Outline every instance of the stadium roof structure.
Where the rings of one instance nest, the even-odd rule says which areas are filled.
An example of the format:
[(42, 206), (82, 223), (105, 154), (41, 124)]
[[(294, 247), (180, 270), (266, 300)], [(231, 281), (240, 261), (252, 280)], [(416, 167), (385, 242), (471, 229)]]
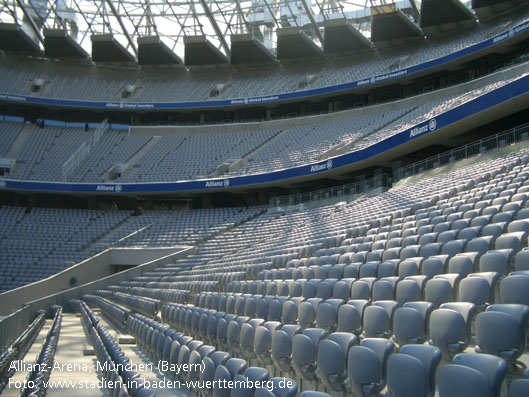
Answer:
[(434, 35), (456, 27), (464, 27), (476, 23), (476, 19), (470, 9), (466, 7), (458, 0), (423, 0), (421, 4), (421, 13), (420, 26), (427, 35)]
[[(214, 65), (231, 63), (238, 65), (275, 62), (281, 60), (304, 58), (321, 58), (327, 54), (354, 53), (371, 49), (374, 41), (383, 42), (387, 36), (405, 41), (409, 38), (425, 38), (419, 25), (421, 21), (421, 0), (0, 0), (0, 49), (52, 58), (89, 59), (97, 63), (150, 66), (163, 65), (172, 67)], [(430, 11), (427, 21), (428, 27), (436, 25), (436, 13), (439, 24), (445, 24), (452, 10), (458, 10), (464, 18), (476, 19), (469, 0), (450, 0), (451, 8), (436, 7), (433, 18)], [(510, 3), (515, 0), (501, 0), (493, 3)], [(436, 1), (422, 0), (422, 4)]]

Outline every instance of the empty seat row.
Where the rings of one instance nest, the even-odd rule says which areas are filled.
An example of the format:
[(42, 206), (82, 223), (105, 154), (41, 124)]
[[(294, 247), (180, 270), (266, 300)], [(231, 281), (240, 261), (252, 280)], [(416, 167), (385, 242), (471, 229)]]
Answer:
[(48, 382), (53, 364), (59, 337), (62, 318), (62, 306), (53, 306), (50, 308), (54, 316), (52, 324), (41, 347), (32, 370), (28, 374), (24, 383), (23, 389), (21, 391), (21, 395), (45, 395), (47, 390)]
[(123, 326), (126, 324), (128, 316), (132, 311), (129, 309), (119, 305), (106, 299), (99, 296), (93, 295), (83, 295), (82, 299), (89, 304), (99, 307), (103, 313), (107, 314), (111, 318), (118, 324)]
[(36, 317), (12, 342), (1, 351), (0, 356), (0, 394), (6, 385), (9, 379), (15, 372), (14, 368), (11, 368), (11, 362), (22, 359), (42, 328), (45, 322), (46, 312), (43, 310), (39, 310)]
[[(289, 282), (299, 288), (299, 293), (289, 297), (276, 295), (245, 294), (233, 292), (223, 293), (203, 293), (195, 296), (195, 306), (243, 316), (256, 317), (270, 320), (285, 319), (286, 311), (290, 310), (288, 321), (298, 314), (298, 309), (303, 302), (311, 302), (315, 308), (324, 301), (344, 303), (352, 300), (379, 301), (396, 301), (399, 307), (409, 302), (426, 300), (436, 307), (448, 302), (466, 302), (473, 303), (481, 310), (494, 303), (510, 303), (529, 304), (529, 300), (525, 292), (529, 285), (529, 273), (525, 271), (513, 272), (504, 278), (497, 272), (468, 273), (465, 278), (459, 273), (439, 273), (428, 279), (425, 275), (409, 276), (403, 279), (395, 277), (332, 280), (299, 280)], [(500, 294), (497, 296), (498, 284)]]
[[(165, 376), (175, 377), (181, 381), (195, 382), (190, 384), (195, 387), (191, 390), (204, 395), (223, 397), (238, 396), (250, 397), (254, 396), (269, 397), (279, 396), (294, 397), (298, 391), (297, 383), (284, 377), (273, 378), (265, 368), (249, 366), (247, 361), (237, 358), (232, 358), (230, 354), (185, 335), (141, 315), (135, 314), (129, 317), (127, 328), (130, 333), (135, 336), (139, 345), (148, 352), (153, 360), (161, 360), (164, 364), (163, 368)], [(224, 385), (232, 384), (231, 389)]]
[(83, 324), (88, 333), (99, 363), (98, 369), (100, 368), (107, 385), (109, 393), (113, 396), (125, 397), (129, 395), (133, 397), (154, 397), (156, 393), (146, 388), (140, 378), (140, 373), (129, 369), (128, 363), (130, 362), (119, 346), (106, 330), (100, 325), (97, 319), (91, 310), (84, 302), (79, 302), (79, 309), (83, 320)]
[(141, 313), (148, 315), (155, 315), (159, 310), (161, 302), (159, 299), (150, 298), (141, 296), (133, 295), (128, 294), (119, 292), (114, 292), (102, 290), (94, 291), (94, 294), (116, 302), (124, 305)]

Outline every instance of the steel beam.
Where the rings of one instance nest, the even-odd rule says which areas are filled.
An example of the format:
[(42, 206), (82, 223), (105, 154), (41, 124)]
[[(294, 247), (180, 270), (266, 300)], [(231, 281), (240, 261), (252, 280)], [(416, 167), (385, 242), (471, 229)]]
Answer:
[(318, 38), (322, 46), (324, 40), (322, 35), (315, 20), (311, 9), (308, 5), (306, 1), (307, 0), (301, 0), (306, 12)]
[(39, 41), (43, 46), (44, 44), (44, 40), (40, 32), (33, 19), (28, 12), (25, 6), (21, 0), (16, 0), (17, 5), (20, 7), (24, 15), (29, 22), (32, 29), (36, 35)]
[(106, 0), (106, 1), (110, 8), (114, 16), (118, 21), (123, 33), (127, 39), (137, 59), (138, 53), (137, 49), (128, 31), (125, 27), (122, 20), (115, 7), (112, 1), (113, 0)]
[(209, 6), (206, 1), (207, 0), (200, 0), (200, 2), (219, 40), (228, 58), (230, 57), (230, 48), (227, 43), (225, 36), (222, 33), (213, 15)]

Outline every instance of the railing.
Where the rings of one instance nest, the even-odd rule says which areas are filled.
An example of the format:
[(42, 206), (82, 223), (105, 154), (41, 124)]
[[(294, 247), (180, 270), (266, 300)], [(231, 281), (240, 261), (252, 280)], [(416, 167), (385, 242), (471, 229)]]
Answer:
[(393, 182), (433, 169), (480, 154), (529, 138), (529, 123), (511, 129), (463, 146), (428, 158), (397, 169), (393, 172)]
[(68, 160), (66, 160), (62, 167), (62, 181), (67, 181), (68, 178), (88, 155), (92, 149), (97, 143), (107, 128), (108, 123), (106, 118), (97, 128), (87, 141), (82, 144), (70, 157)]
[(115, 248), (119, 247), (125, 247), (125, 241), (134, 236), (140, 233), (158, 223), (158, 221), (155, 221), (125, 236), (113, 243), (108, 246), (111, 247)]
[(30, 324), (34, 317), (34, 313), (28, 307), (24, 307), (6, 317), (0, 320), (0, 351), (9, 345), (17, 336), (21, 334), (26, 327)]
[(353, 183), (314, 191), (297, 194), (272, 197), (269, 203), (270, 207), (281, 207), (306, 203), (313, 202), (320, 200), (353, 195), (363, 193), (377, 188), (386, 187), (390, 187), (390, 177), (386, 174), (381, 174), (369, 179)]

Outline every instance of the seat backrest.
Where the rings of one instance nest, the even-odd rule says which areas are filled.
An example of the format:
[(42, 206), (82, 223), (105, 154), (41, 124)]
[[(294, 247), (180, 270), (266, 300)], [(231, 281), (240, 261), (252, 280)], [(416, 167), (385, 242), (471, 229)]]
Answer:
[(347, 362), (347, 372), (350, 383), (354, 395), (364, 395), (365, 389), (372, 390), (375, 392), (383, 388), (382, 367), (377, 355), (374, 351), (367, 347), (361, 346), (354, 346), (349, 350)]
[(419, 267), (417, 263), (415, 261), (411, 260), (404, 260), (398, 264), (398, 275), (401, 279), (402, 278), (419, 274)]
[(443, 243), (439, 242), (432, 242), (422, 246), (419, 252), (419, 255), (424, 258), (428, 258), (439, 254), (443, 245)]
[(360, 346), (368, 347), (376, 353), (381, 364), (382, 374), (383, 378), (385, 378), (385, 371), (388, 357), (395, 352), (395, 345), (392, 341), (385, 338), (366, 338), (361, 341)]
[(170, 353), (170, 357), (169, 360), (171, 364), (176, 364), (178, 363), (178, 359), (180, 348), (180, 343), (176, 340), (172, 342)]
[(515, 252), (519, 251), (522, 245), (522, 242), (525, 236), (525, 232), (519, 231), (517, 232), (512, 232), (503, 234), (498, 237), (495, 242), (495, 249), (499, 250), (504, 249), (511, 249)]
[(500, 252), (496, 251), (489, 251), (481, 256), (479, 262), (479, 268), (480, 272), (495, 272), (506, 276), (509, 271), (509, 264), (508, 260), (504, 254)]
[(440, 348), (445, 357), (449, 357), (453, 353), (457, 353), (461, 351), (465, 348), (468, 342), (467, 325), (462, 315), (456, 311), (448, 309), (437, 309), (431, 313), (429, 321), (429, 327), (430, 337), (434, 345)]
[(200, 374), (202, 370), (202, 358), (200, 354), (196, 351), (192, 351), (189, 360), (189, 370), (188, 377), (190, 381), (198, 381), (200, 378)]
[(526, 331), (529, 323), (529, 308), (527, 305), (519, 304), (495, 304), (488, 307), (486, 311), (498, 311), (504, 313), (506, 313), (515, 318), (519, 325), (522, 333), (522, 339), (525, 340)]
[(390, 318), (386, 310), (382, 307), (373, 305), (366, 308), (364, 312), (363, 323), (363, 327), (365, 336), (369, 338), (376, 337), (384, 337), (388, 335), (390, 331)]
[(387, 386), (389, 391), (393, 397), (423, 397), (428, 394), (427, 381), (428, 376), (425, 368), (422, 362), (415, 357), (403, 354), (393, 354), (388, 358), (387, 369)]
[[(297, 383), (293, 380), (288, 378), (282, 377), (275, 377), (270, 380), (273, 386), (273, 394), (277, 397), (294, 397), (298, 392), (298, 387)], [(257, 397), (257, 393), (258, 389), (256, 392)]]
[(300, 304), (298, 310), (298, 324), (303, 328), (309, 328), (315, 325), (316, 317), (316, 311), (317, 307), (310, 302), (306, 301)]
[[(335, 330), (337, 326), (337, 319), (339, 307), (342, 303), (338, 303), (332, 304), (329, 299), (327, 302), (322, 303), (318, 305), (316, 312), (316, 327), (324, 329), (329, 332)], [(341, 300), (337, 301), (340, 302)]]
[(440, 349), (434, 346), (422, 344), (409, 344), (401, 347), (400, 353), (410, 355), (420, 360), (423, 364), (427, 373), (427, 385), (428, 395), (434, 395), (435, 391), (437, 370), (442, 358), (442, 353)]
[(461, 229), (458, 233), (457, 238), (460, 239), (466, 240), (468, 241), (476, 237), (478, 237), (481, 230), (481, 226), (472, 226)]
[(384, 262), (383, 262), (378, 266), (377, 273), (377, 277), (379, 278), (396, 276), (397, 272), (398, 262), (398, 260), (388, 260)]
[(361, 333), (362, 318), (360, 313), (358, 309), (354, 306), (350, 304), (345, 304), (339, 307), (338, 313), (337, 326), (337, 331), (342, 332), (349, 332), (357, 334)]
[(408, 280), (404, 279), (397, 283), (395, 296), (396, 300), (399, 304), (401, 306), (408, 302), (416, 301), (420, 301), (422, 298), (421, 290), (419, 285), (416, 281), (412, 280)]
[(477, 252), (479, 257), (480, 256), (482, 255), (490, 249), (490, 246), (493, 238), (490, 236), (480, 236), (482, 237), (477, 237), (473, 239), (468, 242), (465, 248), (466, 252)]
[(222, 387), (222, 383), (231, 381), (232, 377), (228, 369), (224, 365), (220, 365), (216, 367), (214, 375), (213, 392), (213, 397), (230, 397), (230, 389)]
[(374, 282), (371, 293), (373, 301), (384, 300), (394, 300), (394, 290), (392, 285), (388, 281), (384, 280), (378, 280)]
[[(205, 383), (206, 382), (212, 382), (214, 379), (215, 372), (216, 368), (216, 366), (212, 359), (208, 357), (204, 357), (206, 358), (203, 358), (202, 366), (202, 370), (200, 373), (200, 381)], [(209, 383), (207, 384), (211, 384), (213, 383)]]
[(412, 308), (402, 307), (395, 310), (393, 321), (393, 334), (396, 341), (399, 346), (403, 346), (412, 343), (423, 343), (425, 334), (425, 321), (419, 311)]
[(244, 374), (244, 373), (248, 367), (248, 363), (244, 360), (239, 358), (230, 358), (225, 365), (229, 372), (232, 378), (236, 376), (236, 375), (240, 375)]
[(352, 284), (351, 289), (351, 299), (359, 299), (370, 300), (371, 298), (371, 293), (370, 288), (368, 283), (362, 280), (357, 280)]
[(343, 280), (339, 280), (334, 284), (333, 289), (332, 297), (335, 298), (346, 300), (348, 300), (350, 296), (350, 293), (352, 282), (345, 281)]
[(444, 263), (440, 258), (433, 256), (434, 257), (429, 257), (424, 260), (421, 265), (421, 274), (428, 276), (429, 279), (434, 277), (436, 275), (445, 273), (445, 267)]
[(509, 397), (525, 397), (529, 395), (529, 379), (517, 379), (510, 384), (509, 391)]
[(523, 249), (517, 253), (515, 257), (515, 267), (516, 271), (529, 270), (529, 249)]
[(460, 281), (459, 288), (459, 300), (463, 302), (469, 302), (473, 303), (479, 307), (482, 308), (491, 303), (492, 301), (491, 288), (488, 282), (484, 279), (480, 277), (466, 277)]
[(475, 324), (477, 345), (482, 352), (501, 357), (507, 360), (514, 361), (522, 354), (525, 344), (520, 326), (516, 319), (507, 313), (492, 311), (487, 311), (478, 314)]
[(255, 329), (250, 323), (246, 323), (241, 326), (239, 342), (242, 352), (246, 355), (253, 356), (254, 346), (255, 333)]
[(487, 379), (481, 372), (472, 368), (461, 365), (452, 364), (448, 364), (440, 368), (439, 375), (439, 397), (476, 397), (491, 396), (492, 392)]
[(471, 257), (467, 255), (458, 255), (451, 257), (448, 263), (448, 273), (457, 273), (461, 275), (461, 277), (465, 277), (469, 274), (475, 271), (474, 264)]
[(312, 338), (305, 334), (298, 334), (294, 336), (292, 344), (292, 360), (291, 364), (297, 375), (301, 378), (309, 380), (315, 379), (315, 375), (314, 371), (308, 371), (307, 368), (310, 368), (317, 358), (317, 344), (314, 343)]
[(463, 248), (466, 242), (466, 240), (460, 239), (456, 240), (453, 240), (448, 242), (444, 244), (441, 250), (441, 254), (445, 254), (450, 256), (451, 257), (459, 253), (463, 252)]
[(297, 323), (298, 313), (298, 307), (294, 301), (288, 300), (283, 303), (282, 311), (282, 315), (281, 319), (283, 324), (293, 324)]
[(510, 275), (503, 279), (500, 284), (500, 291), (501, 303), (510, 304), (520, 304), (529, 305), (529, 276), (521, 275)]
[(267, 360), (271, 352), (271, 343), (272, 339), (271, 335), (272, 333), (267, 327), (263, 326), (259, 326), (255, 329), (254, 342), (254, 349), (255, 353), (261, 362), (267, 361)]
[(488, 381), (494, 396), (499, 396), (501, 391), (502, 384), (507, 374), (507, 362), (501, 358), (491, 355), (485, 354), (460, 353), (454, 357), (452, 361), (454, 364), (463, 365), (477, 370), (484, 374)]
[(345, 379), (345, 373), (347, 356), (347, 352), (337, 342), (330, 340), (322, 340), (319, 345), (318, 349), (317, 360), (318, 370), (323, 384), (328, 388), (335, 391), (345, 391), (343, 382), (334, 382), (331, 377), (340, 377), (341, 379)]
[(425, 286), (424, 295), (425, 300), (432, 303), (436, 307), (443, 303), (448, 302), (453, 300), (453, 291), (450, 282), (444, 279), (440, 278), (435, 278), (427, 281)]

